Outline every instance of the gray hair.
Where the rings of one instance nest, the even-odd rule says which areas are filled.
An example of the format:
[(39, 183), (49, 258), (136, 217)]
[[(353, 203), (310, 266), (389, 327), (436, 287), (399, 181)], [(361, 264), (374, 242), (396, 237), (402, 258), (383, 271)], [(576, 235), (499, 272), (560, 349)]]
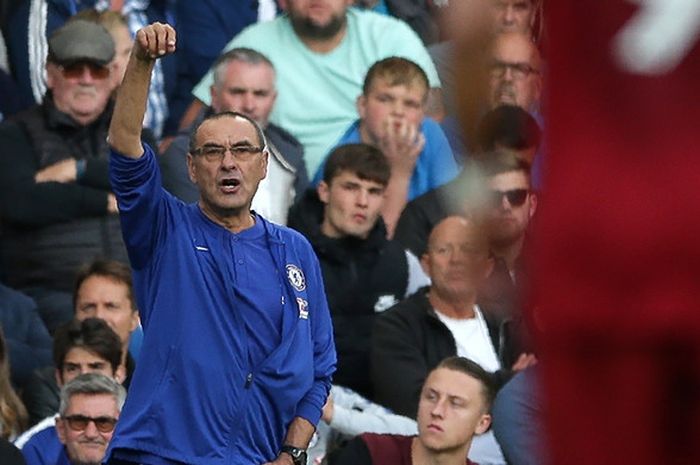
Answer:
[(274, 66), (272, 63), (266, 56), (259, 52), (249, 48), (239, 47), (230, 50), (218, 57), (213, 66), (213, 71), (214, 85), (218, 87), (224, 80), (226, 71), (231, 62), (237, 61), (253, 65), (265, 64), (271, 68), (275, 72)]
[(62, 417), (68, 409), (71, 399), (74, 395), (81, 394), (92, 395), (107, 394), (113, 396), (116, 402), (118, 410), (121, 411), (126, 398), (126, 391), (124, 387), (113, 379), (98, 373), (86, 373), (80, 375), (63, 386), (60, 393), (60, 400), (59, 413)]

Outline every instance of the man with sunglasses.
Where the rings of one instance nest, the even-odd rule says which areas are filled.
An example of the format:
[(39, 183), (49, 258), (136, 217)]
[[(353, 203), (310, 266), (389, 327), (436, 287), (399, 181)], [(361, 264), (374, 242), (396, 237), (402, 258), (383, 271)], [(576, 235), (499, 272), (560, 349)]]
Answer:
[(0, 159), (0, 215), (3, 220), (3, 239), (0, 245), (0, 259), (7, 284), (22, 290), (36, 300), (41, 315), (51, 334), (60, 324), (72, 319), (73, 309), (71, 291), (75, 274), (81, 265), (99, 256), (126, 262), (128, 258), (121, 237), (115, 197), (111, 192), (107, 173), (108, 147), (105, 140), (112, 109), (110, 98), (115, 82), (110, 78), (115, 47), (109, 32), (98, 24), (83, 20), (71, 20), (53, 33), (49, 41), (48, 61), (46, 66), (48, 91), (43, 102), (0, 126), (0, 145), (3, 155)]
[(109, 463), (161, 464), (200, 463), (213, 464), (301, 464), (306, 462), (306, 450), (325, 403), (336, 361), (331, 324), (318, 261), (309, 243), (298, 232), (272, 224), (250, 209), (259, 183), (266, 176), (269, 152), (263, 131), (253, 119), (240, 113), (224, 112), (206, 118), (194, 129), (187, 158), (188, 172), (200, 191), (199, 202), (186, 205), (163, 190), (154, 150), (139, 140), (149, 81), (156, 59), (176, 51), (175, 29), (158, 22), (139, 30), (118, 96), (109, 132), (111, 181), (116, 195), (134, 279), (134, 288), (144, 328), (144, 341), (137, 370), (130, 384), (130, 399), (122, 415), (106, 458)]
[(63, 454), (55, 465), (100, 465), (105, 455), (126, 397), (126, 391), (119, 383), (103, 375), (92, 373), (87, 373), (79, 376), (64, 386), (61, 392), (61, 399), (59, 416), (56, 420), (56, 430), (60, 441), (64, 447)]

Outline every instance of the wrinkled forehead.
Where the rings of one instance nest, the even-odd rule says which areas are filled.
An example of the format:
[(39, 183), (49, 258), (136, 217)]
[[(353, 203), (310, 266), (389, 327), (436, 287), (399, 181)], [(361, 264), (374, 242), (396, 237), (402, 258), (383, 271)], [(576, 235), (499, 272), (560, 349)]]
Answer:
[(199, 127), (195, 135), (196, 145), (213, 144), (230, 146), (245, 143), (256, 146), (261, 145), (263, 141), (259, 140), (258, 132), (253, 124), (245, 118), (231, 115), (225, 115), (204, 121)]

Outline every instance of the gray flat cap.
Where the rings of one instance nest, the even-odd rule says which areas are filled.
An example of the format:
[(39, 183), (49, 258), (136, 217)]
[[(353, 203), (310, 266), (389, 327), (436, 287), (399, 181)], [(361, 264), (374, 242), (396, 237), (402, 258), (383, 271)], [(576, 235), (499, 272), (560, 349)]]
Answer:
[(96, 23), (84, 20), (71, 20), (53, 33), (49, 39), (49, 59), (59, 64), (65, 64), (80, 61), (92, 62), (103, 66), (111, 62), (115, 54), (115, 44), (109, 32), (102, 26)]

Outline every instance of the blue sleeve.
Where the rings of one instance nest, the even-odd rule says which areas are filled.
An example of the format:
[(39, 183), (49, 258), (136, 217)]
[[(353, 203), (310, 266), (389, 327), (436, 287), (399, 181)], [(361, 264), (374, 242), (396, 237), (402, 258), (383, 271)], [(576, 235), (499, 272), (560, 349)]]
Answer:
[(307, 271), (307, 285), (309, 297), (309, 312), (311, 319), (314, 350), (314, 383), (297, 407), (296, 416), (304, 418), (312, 424), (317, 425), (320, 419), (323, 406), (326, 402), (331, 385), (331, 377), (336, 368), (336, 355), (333, 337), (333, 329), (318, 260), (311, 249), (309, 244), (305, 243), (311, 264), (303, 268)]
[(429, 172), (429, 190), (439, 187), (454, 179), (459, 174), (459, 167), (455, 160), (451, 147), (448, 140), (439, 124), (429, 118), (425, 118), (423, 125), (423, 129), (426, 140), (426, 145), (425, 154), (429, 156), (429, 166), (427, 167)]
[(160, 243), (164, 243), (165, 227), (167, 216), (167, 196), (162, 188), (161, 178), (155, 153), (147, 144), (143, 144), (144, 154), (138, 159), (127, 157), (113, 150), (110, 151), (110, 180), (118, 203), (122, 232), (129, 256), (132, 268), (136, 270), (143, 269), (152, 259)]

